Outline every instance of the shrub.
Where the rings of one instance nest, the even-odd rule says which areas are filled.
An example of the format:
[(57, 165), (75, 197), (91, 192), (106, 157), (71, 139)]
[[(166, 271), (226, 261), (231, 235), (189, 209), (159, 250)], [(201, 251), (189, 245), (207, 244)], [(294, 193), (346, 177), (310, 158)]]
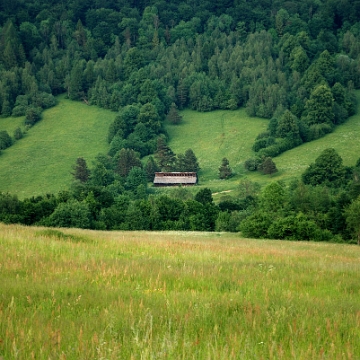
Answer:
[(3, 130), (4, 131), (0, 131), (0, 150), (3, 150), (11, 146), (12, 144), (12, 140), (10, 136), (7, 131)]
[(56, 105), (56, 101), (55, 97), (51, 94), (44, 92), (39, 92), (33, 100), (34, 105), (35, 105), (44, 109), (46, 109), (52, 107)]
[(26, 125), (32, 126), (41, 119), (41, 115), (42, 109), (38, 107), (35, 107), (31, 106), (27, 108), (25, 115), (26, 115), (25, 122)]
[(251, 171), (255, 171), (257, 170), (259, 165), (260, 165), (262, 161), (261, 159), (257, 157), (258, 158), (251, 158), (245, 161), (244, 166), (246, 170)]
[(320, 123), (322, 124), (316, 124), (309, 126), (308, 135), (308, 141), (316, 140), (317, 139), (322, 137), (327, 134), (332, 132), (333, 130), (333, 126), (329, 124), (325, 123)]
[(264, 157), (275, 157), (284, 152), (298, 145), (299, 145), (299, 143), (293, 142), (287, 139), (278, 139), (276, 143), (272, 145), (262, 149), (259, 152), (259, 156)]
[(19, 140), (23, 138), (23, 133), (21, 129), (22, 128), (17, 127), (19, 128), (15, 129), (14, 134), (14, 138), (15, 140)]
[(15, 106), (12, 111), (12, 114), (10, 114), (14, 117), (17, 117), (24, 116), (26, 112), (27, 106), (19, 105), (17, 106)]
[(252, 149), (254, 152), (258, 152), (259, 151), (267, 146), (266, 144), (267, 144), (266, 138), (263, 138), (259, 140), (256, 140), (252, 147)]

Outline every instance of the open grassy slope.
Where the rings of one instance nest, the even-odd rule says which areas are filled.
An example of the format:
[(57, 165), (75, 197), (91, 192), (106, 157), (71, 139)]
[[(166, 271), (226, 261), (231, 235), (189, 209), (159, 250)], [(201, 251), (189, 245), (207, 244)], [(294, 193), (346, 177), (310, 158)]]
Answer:
[[(224, 111), (220, 110), (207, 113), (200, 113), (190, 110), (186, 110), (182, 111), (183, 121), (180, 125), (175, 125), (167, 124), (166, 129), (170, 137), (169, 145), (175, 153), (183, 153), (191, 147), (198, 159), (202, 169), (200, 173), (199, 180), (200, 184), (211, 187), (214, 190), (223, 190), (234, 187), (238, 180), (245, 175), (245, 170), (243, 166), (244, 161), (253, 156), (254, 153), (251, 148), (257, 135), (261, 132), (266, 130), (268, 120), (250, 117), (246, 114), (245, 109), (231, 111)], [(218, 169), (224, 156), (228, 159), (231, 167), (236, 174), (235, 178), (225, 181), (218, 179)]]
[[(281, 180), (287, 181), (291, 179), (300, 177), (310, 163), (314, 162), (323, 150), (330, 147), (335, 148), (343, 159), (345, 165), (353, 165), (360, 156), (360, 91), (357, 90), (358, 104), (357, 114), (348, 119), (346, 123), (337, 127), (334, 132), (318, 140), (308, 143), (286, 152), (274, 159), (279, 172), (271, 176), (265, 176), (257, 172), (248, 172), (243, 168), (244, 161), (256, 154), (251, 149), (257, 135), (267, 127), (268, 120), (248, 117), (244, 109), (233, 111), (216, 111), (208, 113), (198, 113), (187, 109), (181, 113), (183, 117), (183, 123), (179, 125), (166, 124), (170, 139), (169, 145), (175, 153), (182, 153), (189, 148), (193, 149), (198, 159), (202, 169), (200, 173), (200, 185), (211, 187), (215, 191), (224, 191), (234, 189), (239, 180), (245, 177), (263, 184), (270, 181)], [(217, 179), (219, 166), (223, 157), (227, 157), (236, 176), (226, 181)]]
[[(346, 165), (353, 165), (360, 156), (360, 91), (357, 92), (359, 102), (358, 113), (336, 129), (333, 133), (315, 141), (303, 145), (287, 152), (274, 159), (280, 172), (270, 177), (256, 172), (248, 172), (243, 168), (244, 161), (255, 155), (251, 148), (257, 135), (267, 127), (268, 120), (248, 117), (244, 109), (233, 111), (216, 111), (208, 113), (200, 113), (190, 110), (182, 110), (183, 122), (179, 125), (165, 124), (171, 140), (169, 144), (175, 153), (183, 153), (189, 148), (193, 149), (200, 162), (200, 186), (210, 187), (215, 192), (234, 190), (240, 180), (246, 177), (262, 184), (279, 179), (287, 181), (301, 175), (308, 165), (314, 161), (321, 151), (328, 147), (334, 147), (342, 157)], [(70, 101), (61, 96), (57, 106), (44, 112), (43, 119), (26, 133), (25, 137), (3, 152), (0, 158), (0, 191), (7, 191), (17, 194), (20, 198), (67, 189), (71, 181), (71, 168), (77, 157), (83, 156), (91, 166), (91, 160), (100, 152), (107, 152), (108, 146), (106, 138), (109, 125), (115, 117), (115, 113), (82, 103)], [(223, 157), (227, 157), (236, 176), (226, 181), (218, 179), (218, 168)], [(11, 136), (14, 130), (23, 124), (23, 118), (0, 119), (0, 130), (7, 130)]]
[(25, 129), (24, 123), (25, 117), (19, 117), (15, 118), (11, 117), (6, 117), (8, 118), (0, 118), (0, 131), (5, 130), (6, 130), (11, 137), (13, 137), (14, 131), (18, 128), (20, 128), (23, 132)]
[(306, 169), (311, 162), (312, 164), (324, 149), (333, 147), (339, 154), (342, 157), (344, 165), (350, 166), (354, 166), (356, 162), (360, 157), (360, 96), (358, 96), (359, 105), (357, 114), (353, 116), (344, 124), (337, 127), (333, 133), (326, 135), (326, 136), (315, 141), (304, 144), (294, 149), (288, 151), (275, 158), (279, 171), (277, 178), (282, 179), (288, 179), (294, 177), (299, 177)]
[[(0, 158), (0, 191), (15, 193), (21, 198), (52, 192), (56, 193), (61, 190), (68, 188), (72, 180), (71, 169), (78, 157), (84, 157), (90, 165), (92, 160), (100, 152), (107, 152), (108, 146), (106, 139), (109, 125), (113, 120), (115, 116), (114, 112), (87, 105), (83, 103), (70, 101), (61, 96), (58, 100), (58, 105), (48, 110), (44, 111), (42, 120), (33, 127), (26, 133), (25, 137), (3, 152)], [(15, 128), (22, 122), (23, 118), (0, 119), (0, 129), (6, 129), (11, 136)]]
[(43, 229), (0, 224), (0, 358), (24, 360), (32, 359), (224, 359), (359, 359), (360, 350), (360, 247), (336, 244), (242, 239), (236, 234), (177, 232), (99, 232), (70, 229)]

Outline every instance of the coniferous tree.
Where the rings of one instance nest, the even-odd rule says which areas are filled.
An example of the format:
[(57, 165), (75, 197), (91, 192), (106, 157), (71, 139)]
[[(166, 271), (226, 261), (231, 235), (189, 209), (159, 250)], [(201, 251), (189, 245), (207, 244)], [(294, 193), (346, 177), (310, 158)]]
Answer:
[(176, 159), (176, 156), (171, 149), (166, 143), (164, 138), (163, 137), (159, 137), (157, 141), (157, 151), (156, 149), (155, 157), (159, 166), (162, 171), (173, 171)]
[(189, 149), (185, 151), (184, 160), (186, 170), (184, 171), (197, 172), (200, 170), (200, 167), (196, 156), (192, 149)]
[(219, 178), (221, 179), (225, 179), (229, 178), (232, 174), (232, 169), (230, 168), (228, 159), (224, 157), (222, 160), (221, 166), (219, 168)]
[(123, 148), (116, 154), (114, 158), (115, 164), (115, 171), (122, 177), (127, 177), (130, 171), (133, 167), (137, 167), (141, 168), (142, 167), (141, 162), (138, 155), (135, 151), (131, 149), (127, 149)]
[(84, 158), (80, 157), (78, 159), (77, 157), (76, 163), (73, 168), (73, 170), (74, 170), (72, 174), (74, 178), (74, 179), (78, 180), (83, 183), (87, 182), (90, 176), (90, 171), (87, 166), (86, 160)]
[(182, 116), (180, 115), (178, 111), (175, 103), (172, 103), (168, 114), (167, 117), (167, 118), (171, 123), (175, 125), (179, 124), (182, 120)]
[(157, 172), (160, 170), (153, 157), (151, 156), (150, 155), (145, 166), (145, 171), (147, 176), (147, 180), (150, 182), (152, 182), (154, 180), (155, 172)]
[(260, 171), (261, 170), (263, 174), (270, 175), (278, 171), (274, 162), (271, 157), (265, 157), (261, 165)]

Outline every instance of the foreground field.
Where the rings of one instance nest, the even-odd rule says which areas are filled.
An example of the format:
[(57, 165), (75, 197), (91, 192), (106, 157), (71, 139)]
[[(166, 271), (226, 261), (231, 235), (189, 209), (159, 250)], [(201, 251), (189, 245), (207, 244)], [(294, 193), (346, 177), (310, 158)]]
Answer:
[(97, 232), (74, 230), (57, 230), (0, 225), (0, 358), (9, 359), (256, 359), (357, 359), (360, 353), (360, 247), (317, 243), (245, 240), (234, 234), (168, 232)]

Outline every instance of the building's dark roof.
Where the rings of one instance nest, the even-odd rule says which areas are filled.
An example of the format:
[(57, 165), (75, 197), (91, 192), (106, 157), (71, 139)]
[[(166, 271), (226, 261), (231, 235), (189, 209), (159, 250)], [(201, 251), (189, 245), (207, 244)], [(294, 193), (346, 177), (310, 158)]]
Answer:
[(197, 183), (197, 176), (196, 172), (156, 172), (155, 175), (154, 181), (154, 185), (193, 185)]

